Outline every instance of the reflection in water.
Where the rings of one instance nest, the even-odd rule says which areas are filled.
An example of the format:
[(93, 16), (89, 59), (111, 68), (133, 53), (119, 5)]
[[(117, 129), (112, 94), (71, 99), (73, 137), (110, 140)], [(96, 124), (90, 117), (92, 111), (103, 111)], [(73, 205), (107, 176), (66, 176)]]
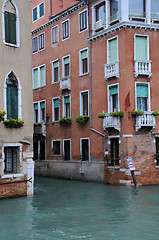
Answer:
[(159, 186), (149, 186), (137, 188), (105, 185), (100, 183), (90, 183), (74, 181), (50, 179), (46, 178), (36, 178), (35, 195), (33, 198), (27, 198), (9, 199), (0, 201), (0, 239), (11, 240), (72, 240), (78, 239), (97, 240), (102, 240), (106, 239), (113, 240), (126, 240), (130, 239), (137, 240), (154, 240), (158, 239), (159, 232), (158, 228), (159, 216)]

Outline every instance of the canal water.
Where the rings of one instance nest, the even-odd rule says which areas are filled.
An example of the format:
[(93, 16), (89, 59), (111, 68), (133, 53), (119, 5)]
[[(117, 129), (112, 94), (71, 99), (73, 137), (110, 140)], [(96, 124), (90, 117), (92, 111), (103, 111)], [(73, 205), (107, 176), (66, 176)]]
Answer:
[(114, 186), (97, 183), (82, 182), (67, 180), (60, 180), (48, 178), (43, 178), (37, 177), (35, 184), (35, 197), (27, 197), (12, 199), (0, 200), (0, 240), (74, 240), (78, 239), (95, 240), (159, 240), (159, 186), (147, 186), (136, 188), (123, 186)]

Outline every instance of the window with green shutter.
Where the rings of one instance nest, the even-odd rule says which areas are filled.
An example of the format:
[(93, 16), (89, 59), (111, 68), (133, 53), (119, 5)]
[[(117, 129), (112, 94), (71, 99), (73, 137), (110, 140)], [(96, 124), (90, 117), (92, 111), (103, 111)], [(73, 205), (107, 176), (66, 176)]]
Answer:
[(54, 112), (53, 117), (53, 121), (59, 121), (59, 99), (54, 99), (53, 101), (54, 105), (53, 114)]
[(34, 69), (33, 72), (33, 81), (34, 89), (37, 88), (38, 88), (38, 69)]
[(135, 40), (137, 41), (135, 43), (136, 47), (135, 51), (136, 55), (136, 60), (148, 60), (147, 51), (147, 46), (148, 48), (147, 43), (147, 36), (136, 36)]
[(118, 111), (119, 110), (118, 97), (118, 86), (114, 86), (109, 88), (110, 102), (109, 101), (110, 107), (109, 105), (110, 109), (110, 112), (114, 111)]
[(13, 84), (10, 80), (9, 84), (7, 84), (6, 96), (8, 97), (6, 97), (7, 103), (7, 119), (12, 119), (10, 118), (18, 119), (18, 92), (17, 85), (16, 87), (13, 81)]
[(4, 15), (5, 21), (5, 42), (8, 43), (12, 44), (16, 44), (16, 15), (12, 13), (5, 11)]
[(40, 67), (40, 84), (41, 88), (43, 86), (45, 86), (45, 66), (41, 66), (43, 67)]
[(137, 85), (137, 90), (136, 88), (137, 94), (137, 110), (146, 111), (147, 111), (148, 105), (148, 86), (146, 85)]
[(114, 62), (118, 60), (117, 47), (117, 38), (113, 38), (115, 39), (109, 40), (109, 63)]

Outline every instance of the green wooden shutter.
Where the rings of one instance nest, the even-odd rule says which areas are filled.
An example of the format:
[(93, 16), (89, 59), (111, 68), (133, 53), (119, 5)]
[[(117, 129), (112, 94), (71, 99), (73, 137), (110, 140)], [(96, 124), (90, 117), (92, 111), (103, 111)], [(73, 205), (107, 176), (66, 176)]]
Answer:
[(36, 6), (33, 10), (33, 21), (37, 20), (37, 8)]
[(38, 103), (35, 103), (34, 105), (34, 109), (35, 111), (38, 110)]
[(70, 103), (70, 97), (68, 96), (64, 98), (64, 102), (65, 104)]
[(59, 64), (57, 60), (56, 62), (53, 63), (53, 67), (56, 68), (60, 65)]
[(147, 37), (143, 36), (136, 36), (136, 60), (147, 60)]
[(146, 85), (137, 85), (137, 97), (149, 98), (148, 97), (148, 86)]
[(16, 44), (16, 15), (11, 13), (9, 13), (10, 19), (10, 43), (15, 44)]
[(117, 38), (110, 40), (109, 43), (109, 63), (116, 61), (117, 61)]
[(7, 92), (6, 90), (7, 100), (7, 119), (10, 119), (11, 117), (11, 88), (7, 86)]
[(69, 64), (69, 57), (65, 57), (67, 58), (64, 58), (64, 65)]
[(34, 83), (34, 89), (37, 88), (38, 88), (38, 69), (34, 69), (33, 71), (33, 75), (34, 81), (33, 79)]
[(112, 95), (118, 94), (118, 87), (116, 86), (114, 87), (109, 88), (109, 92), (111, 96)]
[(4, 15), (5, 19), (5, 42), (9, 43), (9, 16), (8, 15), (9, 13), (5, 11)]
[(85, 50), (81, 52), (81, 60), (88, 58), (87, 57), (87, 50)]
[(13, 86), (15, 87), (11, 87), (11, 118), (18, 119), (18, 94), (17, 87)]
[(42, 102), (40, 103), (41, 109), (45, 109), (45, 102)]
[(44, 86), (45, 84), (45, 67), (43, 66), (44, 67), (40, 67), (40, 86)]
[(59, 108), (59, 101), (60, 100), (56, 99), (54, 101), (54, 108)]

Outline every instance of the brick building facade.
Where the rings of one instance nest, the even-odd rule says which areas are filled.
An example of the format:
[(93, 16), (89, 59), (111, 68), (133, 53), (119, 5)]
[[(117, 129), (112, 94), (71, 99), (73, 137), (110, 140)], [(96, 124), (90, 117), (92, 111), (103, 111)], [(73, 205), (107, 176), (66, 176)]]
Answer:
[[(157, 64), (158, 56), (157, 51), (159, 43), (158, 37), (159, 23), (159, 6), (156, 0), (135, 1), (129, 0), (107, 0), (103, 1), (81, 1), (68, 8), (49, 16), (45, 16), (45, 6), (42, 19), (32, 22), (33, 68), (34, 121), (38, 127), (44, 130), (44, 134), (34, 133), (34, 156), (36, 160), (36, 171), (40, 174), (87, 180), (103, 181), (114, 184), (131, 184), (131, 175), (127, 165), (126, 157), (132, 157), (136, 169), (135, 173), (138, 182), (142, 184), (158, 184), (159, 127), (158, 122), (158, 84), (157, 79), (159, 74)], [(35, 5), (31, 7), (32, 15), (37, 1), (33, 1)], [(60, 1), (53, 2), (52, 6), (57, 5)]]

